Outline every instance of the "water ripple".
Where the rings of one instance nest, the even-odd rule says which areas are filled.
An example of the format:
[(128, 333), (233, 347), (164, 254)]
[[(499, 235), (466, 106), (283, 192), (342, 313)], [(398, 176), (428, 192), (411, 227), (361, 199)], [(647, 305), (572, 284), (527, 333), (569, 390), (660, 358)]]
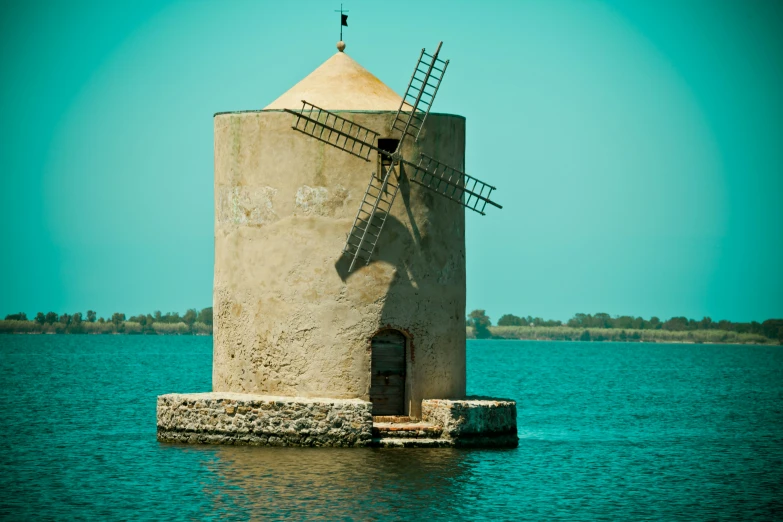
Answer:
[(211, 375), (211, 337), (0, 336), (0, 421), (6, 429), (0, 461), (0, 517), (5, 520), (95, 518), (108, 519), (222, 519), (405, 520), (409, 519), (582, 520), (652, 519), (715, 520), (775, 519), (783, 510), (783, 355), (781, 347), (471, 341), (468, 346), (469, 394), (509, 397), (518, 400), (520, 445), (514, 450), (401, 449), (356, 450), (162, 445), (155, 441), (155, 396), (174, 391), (209, 391)]

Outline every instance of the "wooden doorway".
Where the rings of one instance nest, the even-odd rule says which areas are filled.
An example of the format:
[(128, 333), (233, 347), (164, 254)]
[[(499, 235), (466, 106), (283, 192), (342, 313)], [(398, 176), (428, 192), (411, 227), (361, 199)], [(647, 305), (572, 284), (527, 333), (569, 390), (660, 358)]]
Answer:
[(373, 404), (373, 415), (404, 415), (405, 411), (406, 339), (402, 333), (396, 330), (388, 329), (380, 332), (374, 336), (371, 342), (371, 377), (370, 400)]

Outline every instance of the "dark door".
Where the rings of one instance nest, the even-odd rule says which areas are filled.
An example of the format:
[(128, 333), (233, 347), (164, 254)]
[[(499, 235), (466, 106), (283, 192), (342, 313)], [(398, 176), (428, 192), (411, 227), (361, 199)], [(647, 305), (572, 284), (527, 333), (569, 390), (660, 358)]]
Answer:
[(394, 330), (385, 330), (380, 332), (372, 339), (371, 348), (371, 377), (370, 400), (373, 404), (373, 415), (404, 415), (405, 371), (405, 337), (401, 332)]

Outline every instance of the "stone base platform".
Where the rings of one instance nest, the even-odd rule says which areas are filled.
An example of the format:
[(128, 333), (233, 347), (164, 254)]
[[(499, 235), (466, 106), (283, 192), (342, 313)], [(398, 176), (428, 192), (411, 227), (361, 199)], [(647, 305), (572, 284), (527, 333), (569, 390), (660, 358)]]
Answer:
[(157, 437), (159, 441), (188, 443), (285, 446), (325, 446), (354, 447), (367, 446), (371, 443), (372, 415), (372, 403), (356, 399), (338, 399), (268, 396), (221, 392), (212, 393), (172, 394), (159, 396), (157, 400)]
[(452, 441), (456, 447), (518, 447), (516, 401), (486, 397), (469, 397), (461, 400), (443, 399), (430, 399), (422, 401), (422, 420), (442, 427), (441, 438)]
[(383, 418), (384, 422), (372, 422), (372, 403), (356, 399), (339, 399), (267, 396), (221, 392), (188, 394), (171, 394), (159, 396), (157, 403), (157, 439), (164, 442), (277, 446), (396, 447), (516, 447), (518, 443), (516, 423), (516, 405), (514, 401), (484, 398), (457, 400), (436, 399), (422, 401), (422, 421), (406, 418), (401, 422)]

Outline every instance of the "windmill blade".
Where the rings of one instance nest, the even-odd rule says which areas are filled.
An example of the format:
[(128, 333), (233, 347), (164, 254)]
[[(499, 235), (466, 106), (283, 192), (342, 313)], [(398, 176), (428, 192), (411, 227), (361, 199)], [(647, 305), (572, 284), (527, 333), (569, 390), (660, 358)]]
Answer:
[(368, 161), (370, 155), (373, 151), (378, 150), (375, 144), (379, 134), (367, 128), (352, 122), (333, 113), (309, 103), (303, 100), (303, 108), (299, 111), (284, 109), (285, 111), (295, 115), (296, 119), (292, 128), (307, 135), (329, 144), (337, 148)]
[(412, 168), (413, 174), (409, 176), (410, 181), (414, 182), (466, 207), (484, 216), (487, 203), (501, 209), (502, 206), (490, 200), (490, 196), (495, 187), (489, 185), (458, 170), (448, 166), (424, 154), (420, 154), (419, 164), (403, 161), (401, 162)]
[(438, 59), (438, 57), (442, 44), (440, 41), (434, 55), (429, 55), (423, 48), (406, 91), (391, 128), (401, 131), (402, 135), (400, 142), (404, 141), (406, 135), (410, 135), (417, 141), (430, 110), (449, 62)]
[[(343, 253), (352, 260), (348, 271), (351, 272), (358, 261), (362, 260), (365, 264), (369, 264), (370, 258), (377, 244), (379, 237), (390, 211), (399, 187), (393, 162), (389, 167), (384, 177), (380, 180), (373, 172), (369, 184), (361, 203), (351, 230), (346, 241)], [(396, 175), (392, 180), (392, 173)]]

